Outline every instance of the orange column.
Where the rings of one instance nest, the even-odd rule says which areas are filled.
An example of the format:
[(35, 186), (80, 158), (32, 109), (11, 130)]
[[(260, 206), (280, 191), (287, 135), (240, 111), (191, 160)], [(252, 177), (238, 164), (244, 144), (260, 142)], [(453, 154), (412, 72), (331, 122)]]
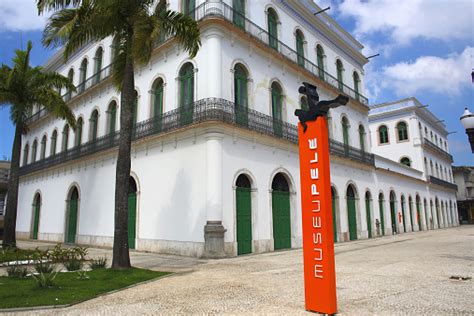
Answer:
[(299, 148), (302, 214), (305, 296), (305, 302), (306, 310), (316, 312), (328, 314), (335, 314), (337, 310), (334, 244), (330, 175), (328, 130), (326, 118), (318, 117), (316, 121), (307, 122), (308, 127), (305, 134), (300, 123), (298, 127), (299, 133)]

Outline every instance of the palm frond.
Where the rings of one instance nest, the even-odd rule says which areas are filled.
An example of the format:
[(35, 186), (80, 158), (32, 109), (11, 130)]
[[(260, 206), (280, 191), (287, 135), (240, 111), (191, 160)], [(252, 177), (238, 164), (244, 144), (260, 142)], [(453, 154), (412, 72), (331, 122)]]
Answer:
[(46, 11), (55, 11), (66, 8), (71, 6), (75, 7), (81, 4), (81, 0), (38, 0), (37, 3), (38, 14), (42, 14)]

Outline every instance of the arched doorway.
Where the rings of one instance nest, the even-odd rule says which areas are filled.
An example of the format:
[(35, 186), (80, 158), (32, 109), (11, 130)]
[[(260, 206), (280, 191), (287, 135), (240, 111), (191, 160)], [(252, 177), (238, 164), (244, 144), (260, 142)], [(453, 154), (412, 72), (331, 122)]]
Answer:
[(436, 214), (437, 218), (438, 228), (442, 228), (442, 217), (440, 212), (440, 208), (438, 198), (436, 198), (435, 201)]
[(337, 242), (337, 220), (336, 215), (337, 203), (338, 195), (337, 197), (337, 192), (333, 186), (331, 186), (331, 190), (332, 206), (333, 227), (334, 235), (334, 242)]
[(428, 206), (426, 198), (425, 197), (423, 204), (424, 202), (424, 212), (425, 216), (426, 230), (430, 230), (431, 228), (430, 223), (431, 215), (429, 215), (430, 213), (430, 209), (429, 211)]
[(39, 223), (40, 215), (41, 201), (41, 197), (39, 193), (36, 193), (34, 197), (33, 204), (33, 226), (31, 239), (38, 239)]
[(67, 224), (66, 236), (65, 243), (75, 243), (76, 241), (77, 225), (78, 209), (79, 193), (77, 187), (74, 186), (71, 190), (69, 194), (67, 210)]
[(406, 207), (406, 203), (405, 196), (403, 195), (401, 195), (401, 205), (402, 213), (401, 213), (403, 220), (403, 230), (405, 234), (407, 231)]
[(250, 253), (252, 252), (252, 222), (251, 199), (251, 184), (249, 179), (246, 175), (242, 174), (238, 176), (236, 183), (236, 217), (237, 227), (236, 231), (237, 243), (237, 253), (238, 255)]
[(349, 232), (349, 236), (350, 240), (357, 240), (357, 229), (356, 208), (356, 196), (355, 191), (352, 185), (349, 185), (347, 189), (346, 196), (347, 205), (347, 209)]
[(390, 209), (391, 217), (392, 229), (392, 233), (398, 233), (397, 228), (396, 219), (397, 221), (396, 214), (396, 196), (394, 191), (391, 191), (390, 194)]
[(133, 177), (130, 177), (129, 180), (128, 206), (128, 243), (130, 249), (135, 249), (136, 245), (136, 217), (137, 195), (137, 185)]
[(272, 210), (273, 228), (274, 250), (291, 248), (291, 229), (290, 206), (290, 194), (288, 181), (282, 173), (277, 173), (272, 182)]
[(379, 210), (380, 220), (381, 234), (382, 236), (385, 235), (385, 230), (384, 213), (384, 197), (383, 193), (380, 193), (379, 196)]
[(365, 195), (365, 200), (366, 216), (367, 222), (368, 238), (372, 238), (372, 229), (371, 210), (371, 196), (370, 192), (367, 191)]
[(422, 231), (422, 221), (421, 204), (421, 200), (419, 196), (420, 195), (416, 195), (416, 212), (417, 216), (416, 217), (417, 219), (418, 231)]

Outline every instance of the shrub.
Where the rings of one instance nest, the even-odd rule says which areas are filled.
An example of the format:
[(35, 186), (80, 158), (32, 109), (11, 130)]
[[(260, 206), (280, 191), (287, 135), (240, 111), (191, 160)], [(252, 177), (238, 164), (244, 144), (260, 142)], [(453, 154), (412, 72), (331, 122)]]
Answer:
[(83, 262), (75, 258), (73, 258), (63, 263), (64, 267), (69, 271), (74, 271), (81, 270), (83, 266)]
[(37, 274), (32, 275), (35, 280), (36, 280), (37, 284), (40, 288), (45, 288), (54, 286), (54, 280), (57, 275), (58, 272), (53, 269), (51, 272), (47, 273), (41, 272)]
[(56, 267), (52, 264), (50, 262), (46, 262), (39, 260), (41, 261), (37, 261), (34, 266), (36, 272), (39, 273), (50, 273), (54, 271)]
[(78, 272), (77, 270), (78, 278), (78, 279), (82, 280), (89, 279), (89, 277), (87, 275), (85, 270), (79, 270)]
[(97, 259), (92, 259), (90, 263), (89, 264), (90, 269), (93, 270), (98, 269), (105, 268), (107, 264), (107, 258), (105, 257), (100, 257)]
[(7, 273), (9, 278), (24, 278), (26, 277), (28, 273), (28, 269), (25, 267), (24, 267), (17, 265), (11, 265), (7, 267)]

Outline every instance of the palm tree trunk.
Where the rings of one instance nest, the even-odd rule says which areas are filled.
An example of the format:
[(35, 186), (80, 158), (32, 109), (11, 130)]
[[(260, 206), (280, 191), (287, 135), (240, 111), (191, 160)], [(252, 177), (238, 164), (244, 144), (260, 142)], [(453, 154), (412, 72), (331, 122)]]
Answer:
[(17, 124), (16, 126), (12, 152), (12, 158), (10, 168), (10, 172), (8, 185), (7, 200), (5, 218), (3, 246), (5, 248), (16, 247), (16, 231), (17, 209), (18, 199), (19, 177), (19, 170), (21, 147), (21, 141), (23, 127), (22, 124)]
[(134, 78), (134, 69), (133, 60), (129, 49), (126, 61), (122, 87), (120, 117), (120, 128), (119, 149), (116, 170), (115, 199), (115, 223), (113, 253), (112, 269), (127, 269), (131, 267), (129, 254), (128, 233), (128, 198), (129, 182), (131, 166), (131, 147), (133, 119), (132, 111), (135, 101)]

